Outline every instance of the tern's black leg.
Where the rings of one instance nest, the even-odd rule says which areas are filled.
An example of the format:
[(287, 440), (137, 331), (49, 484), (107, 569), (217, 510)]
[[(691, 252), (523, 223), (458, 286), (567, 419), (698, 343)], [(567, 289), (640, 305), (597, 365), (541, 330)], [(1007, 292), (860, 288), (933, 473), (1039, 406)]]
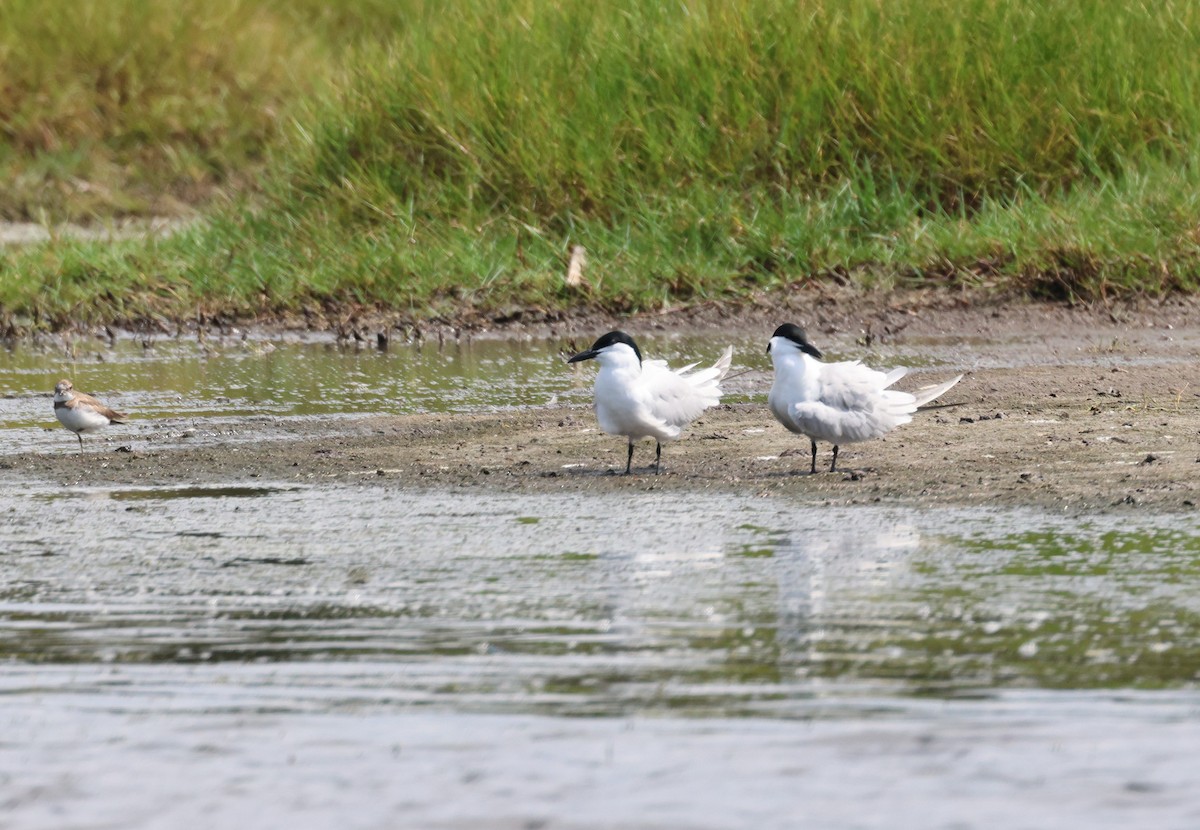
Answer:
[(815, 474), (817, 472), (816, 467), (817, 445), (815, 441), (810, 439), (811, 443), (811, 474)]
[(81, 455), (83, 453), (84, 449), (83, 450), (82, 434), (80, 433), (76, 433), (77, 437), (79, 441)]
[(833, 450), (833, 460), (832, 460), (830, 472), (836, 472), (836, 463), (839, 449), (838, 445), (834, 445)]
[(628, 449), (627, 464), (625, 472), (626, 475), (630, 474), (631, 470), (631, 464), (634, 447), (632, 439), (630, 439), (628, 445)]
[(662, 448), (661, 443), (656, 440), (656, 456), (655, 471), (656, 475), (659, 473), (661, 457)]

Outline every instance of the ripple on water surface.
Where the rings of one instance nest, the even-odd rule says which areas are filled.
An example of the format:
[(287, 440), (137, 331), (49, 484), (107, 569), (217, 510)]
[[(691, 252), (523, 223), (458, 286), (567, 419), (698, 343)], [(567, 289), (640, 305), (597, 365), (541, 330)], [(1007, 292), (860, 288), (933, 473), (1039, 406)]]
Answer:
[[(830, 688), (867, 689), (871, 696), (967, 696), (1001, 688), (1179, 688), (1194, 682), (1200, 659), (1200, 539), (1175, 519), (1151, 519), (1141, 526), (1100, 516), (1081, 523), (1021, 512), (814, 509), (781, 502), (680, 494), (512, 496), (269, 486), (36, 492), (6, 497), (5, 587), (0, 593), (4, 657), (26, 664), (173, 665), (183, 663), (251, 664), (302, 699), (309, 684), (344, 686), (348, 696), (520, 711), (611, 714), (656, 710), (715, 715), (807, 715)], [(68, 547), (54, 533), (67, 513), (75, 533)]]
[[(185, 826), (196, 814), (247, 827), (266, 810), (289, 828), (318, 828), (352, 814), (366, 827), (521, 827), (544, 821), (577, 827), (791, 827), (799, 814), (824, 827), (1028, 826), (1055, 816), (1064, 827), (1187, 826), (1200, 809), (1194, 794), (1200, 543), (1181, 519), (1097, 517), (1080, 523), (1035, 513), (816, 508), (787, 501), (678, 493), (523, 496), (268, 485), (261, 487), (1, 492), (0, 685), (0, 772), (9, 827)], [(849, 805), (888, 805), (870, 816)]]

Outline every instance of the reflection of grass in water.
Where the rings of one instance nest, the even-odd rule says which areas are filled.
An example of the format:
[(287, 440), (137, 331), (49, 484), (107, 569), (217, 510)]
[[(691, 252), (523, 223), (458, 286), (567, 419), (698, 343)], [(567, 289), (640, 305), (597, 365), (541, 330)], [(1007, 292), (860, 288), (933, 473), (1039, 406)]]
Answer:
[[(247, 575), (233, 594), (217, 596), (219, 616), (170, 604), (162, 617), (135, 607), (128, 612), (36, 613), (37, 589), (27, 587), (6, 596), (35, 610), (4, 630), (3, 655), (14, 660), (53, 662), (340, 661), (423, 666), (442, 680), (440, 660), (464, 671), (458, 689), (484, 695), (499, 674), (535, 698), (539, 691), (574, 696), (599, 711), (624, 705), (728, 714), (756, 700), (807, 694), (813, 677), (839, 689), (862, 684), (901, 694), (953, 695), (995, 687), (1096, 688), (1170, 688), (1194, 683), (1200, 660), (1195, 636), (1200, 620), (1185, 592), (1195, 584), (1196, 543), (1183, 531), (1110, 524), (1053, 529), (1055, 522), (1009, 524), (987, 539), (994, 525), (971, 524), (968, 537), (922, 535), (911, 569), (897, 562), (886, 580), (874, 578), (873, 559), (779, 546), (763, 525), (735, 524), (748, 517), (771, 523), (776, 513), (730, 513), (727, 522), (740, 542), (677, 574), (645, 582), (627, 559), (552, 547), (465, 578), (454, 563), (436, 561), (424, 573), (401, 555), (371, 565), (371, 587), (342, 602), (344, 566), (334, 567), (332, 595), (320, 602), (240, 594), (243, 585), (259, 590), (274, 577), (298, 571), (281, 559), (212, 559), (206, 568), (237, 560)], [(540, 501), (495, 512), (516, 539), (530, 533), (511, 524), (531, 507), (562, 515)], [(823, 517), (810, 532), (830, 532)], [(320, 565), (316, 550), (304, 556)]]
[[(1186, 597), (1173, 596), (1200, 577), (1200, 538), (1180, 530), (1165, 529), (1089, 532), (1033, 530), (988, 537), (943, 537), (941, 549), (961, 552), (953, 556), (937, 554), (913, 565), (922, 579), (916, 594), (904, 598), (897, 623), (885, 629), (864, 629), (865, 637), (848, 636), (845, 629), (830, 625), (817, 665), (821, 675), (884, 678), (905, 681), (931, 695), (964, 687), (1027, 686), (1054, 688), (1170, 688), (1193, 684), (1200, 671), (1200, 612), (1186, 606)], [(905, 610), (915, 605), (921, 610), (916, 616)]]
[(1110, 531), (1097, 534), (1078, 534), (1043, 531), (1031, 531), (1007, 535), (997, 538), (967, 538), (959, 542), (971, 552), (1009, 551), (1016, 554), (1004, 567), (1003, 573), (1028, 576), (1051, 575), (1076, 576), (1114, 574), (1179, 576), (1200, 574), (1200, 536), (1169, 529)]
[(764, 548), (751, 545), (742, 545), (731, 551), (731, 555), (746, 558), (769, 558), (775, 555), (774, 549), (770, 548)]
[[(1166, 604), (1151, 605), (1136, 611), (1115, 612), (1112, 606), (1096, 602), (1071, 605), (1031, 630), (1020, 624), (994, 628), (996, 624), (935, 616), (924, 622), (925, 631), (903, 632), (894, 637), (858, 644), (854, 654), (882, 653), (890, 656), (822, 661), (822, 674), (880, 677), (907, 681), (929, 693), (966, 687), (1021, 686), (1065, 689), (1086, 688), (1172, 688), (1192, 685), (1200, 669), (1200, 647), (1193, 634), (1200, 629), (1200, 615)], [(869, 668), (864, 672), (862, 663), (869, 661)]]
[[(542, 342), (524, 343), (498, 340), (427, 347), (397, 343), (388, 354), (333, 348), (327, 343), (274, 343), (268, 353), (250, 353), (233, 344), (207, 350), (193, 340), (168, 341), (148, 352), (130, 338), (122, 338), (112, 347), (81, 338), (82, 347), (98, 351), (104, 359), (81, 360), (64, 367), (62, 353), (21, 347), (0, 352), (0, 383), (23, 389), (36, 374), (70, 376), (78, 388), (105, 398), (140, 422), (163, 418), (181, 418), (193, 421), (189, 426), (205, 427), (205, 419), (212, 416), (320, 415), (345, 413), (397, 414), (543, 405), (570, 384), (570, 377), (550, 354), (551, 345)], [(56, 425), (49, 402), (29, 406), (44, 425)]]
[[(33, 377), (71, 376), (77, 388), (98, 396), (131, 415), (131, 422), (140, 429), (157, 429), (164, 418), (175, 422), (162, 431), (177, 436), (184, 430), (226, 430), (225, 426), (211, 424), (211, 418), (238, 418), (253, 427), (274, 424), (275, 416), (321, 416), (333, 414), (402, 415), (418, 412), (491, 412), (513, 407), (551, 407), (572, 401), (591, 406), (591, 375), (585, 388), (573, 401), (566, 392), (573, 378), (555, 354), (557, 342), (491, 339), (432, 345), (394, 343), (389, 353), (338, 348), (327, 342), (270, 342), (271, 349), (244, 349), (234, 341), (205, 345), (188, 338), (165, 341), (148, 350), (126, 336), (111, 345), (76, 337), (82, 355), (94, 348), (99, 358), (64, 364), (64, 352), (22, 346), (0, 351), (0, 387), (25, 388)], [(695, 337), (666, 341), (651, 337), (646, 339), (657, 354), (666, 352), (678, 366), (682, 355), (711, 361), (719, 347)], [(60, 432), (44, 388), (38, 398), (31, 389), (28, 414), (0, 426), (44, 426)], [(466, 420), (452, 429), (462, 436), (477, 428)]]

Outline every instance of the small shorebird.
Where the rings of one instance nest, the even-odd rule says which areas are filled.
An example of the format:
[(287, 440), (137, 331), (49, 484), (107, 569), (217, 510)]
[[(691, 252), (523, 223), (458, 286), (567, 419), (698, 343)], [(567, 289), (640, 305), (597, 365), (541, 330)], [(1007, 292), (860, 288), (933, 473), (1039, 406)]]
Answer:
[(706, 409), (719, 403), (721, 392), (719, 384), (729, 370), (733, 348), (729, 346), (713, 366), (686, 374), (696, 363), (672, 371), (664, 360), (643, 360), (639, 348), (629, 335), (620, 331), (612, 331), (600, 337), (590, 349), (571, 356), (568, 364), (595, 358), (600, 364), (594, 391), (594, 407), (601, 429), (606, 433), (628, 437), (626, 474), (630, 473), (635, 440), (651, 437), (656, 440), (655, 473), (659, 471), (663, 441), (678, 439), (683, 429)]
[(63, 379), (56, 384), (54, 392), (54, 409), (57, 419), (68, 429), (75, 433), (79, 441), (81, 454), (83, 451), (82, 433), (96, 431), (112, 423), (123, 424), (126, 415), (115, 411), (91, 396), (75, 391), (70, 380)]
[(816, 473), (817, 440), (833, 443), (833, 458), (830, 471), (835, 472), (839, 445), (876, 438), (911, 420), (918, 408), (944, 394), (962, 378), (961, 374), (946, 382), (921, 388), (912, 393), (887, 388), (907, 374), (908, 368), (898, 367), (886, 373), (869, 368), (858, 361), (823, 363), (822, 354), (808, 339), (801, 327), (786, 323), (777, 328), (767, 346), (774, 368), (774, 381), (767, 403), (774, 417), (789, 430), (810, 437), (812, 456), (811, 472)]

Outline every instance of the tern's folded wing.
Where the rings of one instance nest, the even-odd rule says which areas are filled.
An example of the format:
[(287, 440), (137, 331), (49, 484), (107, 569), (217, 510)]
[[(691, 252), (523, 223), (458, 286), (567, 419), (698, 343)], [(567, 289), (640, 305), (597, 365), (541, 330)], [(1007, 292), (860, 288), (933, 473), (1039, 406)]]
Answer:
[(891, 408), (911, 404), (913, 400), (911, 394), (885, 389), (899, 377), (896, 371), (886, 374), (872, 369), (856, 361), (825, 364), (819, 377), (817, 402), (836, 410), (846, 412), (871, 412), (883, 407)]
[(682, 376), (668, 369), (643, 364), (643, 375), (650, 391), (649, 404), (655, 416), (677, 428), (685, 426), (698, 417), (706, 408), (716, 405), (720, 399), (720, 388), (714, 380), (695, 386), (691, 381), (691, 376)]

